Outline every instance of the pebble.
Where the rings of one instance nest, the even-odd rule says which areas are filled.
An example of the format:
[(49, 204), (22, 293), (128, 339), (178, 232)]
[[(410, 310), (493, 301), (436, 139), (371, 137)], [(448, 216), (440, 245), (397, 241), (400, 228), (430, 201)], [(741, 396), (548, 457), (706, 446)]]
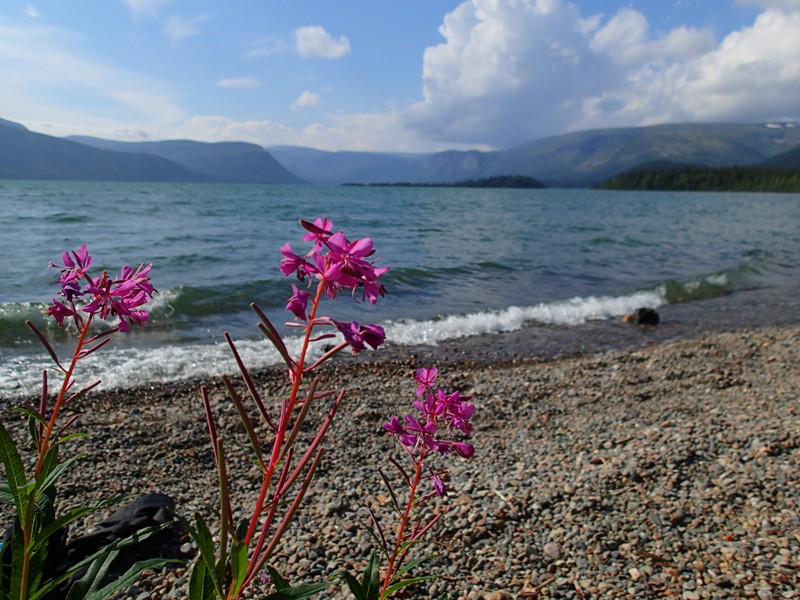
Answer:
[[(719, 597), (796, 598), (800, 583), (800, 328), (789, 327), (711, 334), (702, 338), (556, 360), (484, 364), (440, 363), (440, 384), (473, 396), (475, 457), (469, 461), (448, 457), (433, 466), (449, 468), (450, 497), (431, 501), (428, 508), (442, 518), (409, 558), (433, 555), (417, 573), (438, 577), (410, 588), (407, 598), (471, 599), (680, 597), (687, 600)], [(390, 415), (408, 413), (415, 389), (411, 376), (420, 362), (407, 360), (361, 363), (348, 359), (320, 371), (324, 383), (351, 389), (327, 437), (327, 450), (305, 500), (272, 563), (291, 582), (322, 580), (343, 568), (359, 576), (372, 550), (369, 510), (375, 511), (389, 532), (394, 522), (390, 498), (377, 468), (398, 484), (387, 457), (403, 460), (402, 451), (380, 432), (380, 423)], [(199, 511), (213, 524), (217, 514), (214, 469), (196, 384), (98, 394), (85, 409), (77, 430), (89, 432), (82, 472), (69, 471), (59, 487), (64, 509), (119, 493), (163, 492), (172, 495), (184, 517)], [(211, 383), (211, 396), (235, 482), (234, 506), (239, 518), (247, 513), (260, 484), (247, 453), (249, 445), (221, 385)], [(146, 575), (117, 599), (185, 598), (188, 573), (186, 566)], [(267, 370), (255, 378), (265, 398), (280, 396), (286, 388), (280, 372)], [(351, 598), (337, 583), (318, 598)], [(18, 421), (13, 436), (23, 436), (24, 422), (4, 413), (3, 424)], [(263, 598), (270, 590), (256, 584), (246, 597)], [(191, 556), (197, 551), (187, 538), (180, 551)]]

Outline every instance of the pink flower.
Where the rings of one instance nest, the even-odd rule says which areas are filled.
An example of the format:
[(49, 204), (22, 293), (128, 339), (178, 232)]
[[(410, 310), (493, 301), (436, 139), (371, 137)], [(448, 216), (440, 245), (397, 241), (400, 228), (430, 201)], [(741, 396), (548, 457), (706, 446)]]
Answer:
[[(92, 256), (88, 255), (87, 245), (83, 244), (77, 251), (67, 251), (62, 254), (62, 261), (65, 267), (61, 269), (60, 283), (66, 284), (74, 280), (83, 278), (90, 267), (92, 263)], [(50, 268), (59, 268), (51, 261)]]
[[(441, 438), (441, 432), (457, 430), (466, 435), (471, 434), (472, 428), (469, 422), (474, 412), (474, 405), (468, 402), (469, 396), (461, 396), (458, 390), (448, 395), (441, 388), (434, 393), (427, 393), (439, 372), (436, 368), (418, 370), (413, 379), (419, 384), (417, 395), (422, 397), (413, 401), (413, 405), (425, 418), (416, 418), (408, 414), (401, 418), (393, 415), (383, 426), (384, 430), (395, 437), (404, 448), (418, 460), (424, 460), (428, 451), (434, 451), (444, 455), (454, 453), (463, 458), (468, 459), (474, 455), (475, 447), (467, 442)], [(432, 472), (434, 491), (437, 495), (444, 495), (446, 488), (440, 478)]]
[(305, 258), (295, 254), (288, 242), (280, 250), (282, 257), (279, 269), (287, 276), (293, 273), (303, 282), (308, 274), (325, 281), (325, 294), (334, 300), (343, 289), (352, 289), (354, 296), (360, 287), (362, 294), (362, 300), (366, 298), (372, 303), (376, 303), (379, 296), (386, 295), (385, 287), (377, 280), (388, 271), (388, 267), (376, 267), (367, 259), (374, 254), (373, 242), (369, 237), (350, 242), (341, 230), (333, 234), (333, 224), (327, 219), (318, 218), (312, 223), (301, 219), (301, 224), (308, 232), (302, 237), (306, 241), (313, 241), (314, 245)]
[(95, 278), (86, 288), (87, 293), (92, 294), (95, 298), (83, 307), (83, 311), (92, 314), (99, 314), (104, 320), (113, 315), (119, 317), (119, 331), (128, 332), (130, 323), (145, 324), (148, 318), (148, 312), (138, 309), (149, 301), (156, 289), (150, 284), (149, 272), (152, 266), (152, 264), (146, 266), (142, 265), (135, 271), (126, 265), (121, 271), (119, 280), (111, 280), (105, 272), (99, 278)]
[(341, 332), (346, 342), (352, 349), (355, 354), (366, 349), (366, 344), (376, 350), (385, 340), (385, 333), (382, 327), (374, 324), (362, 325), (355, 321), (349, 322), (340, 322), (330, 319), (337, 330)]
[(317, 218), (313, 223), (303, 220), (300, 221), (301, 225), (309, 232), (303, 236), (303, 241), (314, 241), (315, 243), (311, 251), (313, 253), (321, 251), (324, 246), (324, 241), (330, 237), (333, 227), (333, 223), (326, 218)]
[(300, 320), (306, 321), (307, 317), (306, 313), (308, 300), (311, 294), (305, 290), (299, 289), (296, 285), (292, 284), (293, 293), (286, 306), (286, 310), (290, 311)]
[(75, 317), (79, 315), (71, 308), (60, 302), (54, 297), (52, 306), (48, 307), (47, 314), (54, 317), (58, 325), (62, 325), (65, 318), (68, 317)]
[(419, 369), (413, 379), (419, 384), (416, 390), (416, 395), (420, 396), (428, 389), (432, 387), (438, 373), (438, 368), (432, 367), (434, 368), (423, 368)]

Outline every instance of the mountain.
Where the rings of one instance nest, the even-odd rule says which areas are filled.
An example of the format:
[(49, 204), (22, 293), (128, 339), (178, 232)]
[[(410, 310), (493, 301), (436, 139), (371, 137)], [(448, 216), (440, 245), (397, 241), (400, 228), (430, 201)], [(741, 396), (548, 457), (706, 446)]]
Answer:
[(321, 184), (361, 183), (365, 184), (405, 182), (421, 182), (424, 172), (421, 165), (427, 155), (419, 154), (385, 153), (345, 151), (333, 152), (295, 146), (272, 146), (267, 149), (278, 162), (301, 178), (312, 183)]
[(800, 142), (800, 126), (795, 123), (747, 124), (676, 124), (583, 131), (538, 140), (509, 149), (491, 152), (459, 151), (419, 154), (360, 152), (330, 152), (291, 146), (264, 147), (240, 142), (206, 143), (185, 140), (152, 142), (120, 142), (84, 137), (62, 139), (35, 133), (18, 124), (0, 119), (0, 179), (50, 179), (148, 181), (208, 181), (234, 183), (298, 183), (302, 181), (319, 184), (372, 183), (452, 184), (460, 181), (512, 176), (532, 177), (551, 187), (590, 186), (644, 164), (675, 163), (712, 167), (768, 165), (797, 164)]
[(791, 126), (748, 124), (671, 124), (634, 128), (613, 129), (579, 132), (542, 140), (497, 153), (497, 160), (491, 164), (494, 170), (530, 170), (522, 173), (540, 178), (550, 185), (586, 185), (596, 183), (645, 163), (657, 161), (668, 161), (714, 167), (751, 165), (784, 151), (786, 147), (800, 144), (800, 128)]
[(139, 155), (150, 155), (160, 157), (218, 182), (235, 183), (299, 183), (302, 181), (279, 163), (266, 151), (258, 145), (240, 142), (207, 143), (185, 140), (146, 142), (121, 142), (81, 136), (70, 136), (69, 140), (100, 149)]
[[(754, 165), (800, 144), (800, 127), (791, 123), (777, 124), (677, 124), (584, 131), (542, 139), (509, 149), (494, 152), (452, 151), (432, 154), (404, 155), (328, 152), (292, 147), (269, 147), (270, 151), (276, 159), (299, 176), (313, 183), (364, 183), (387, 182), (445, 183), (507, 175), (521, 175), (539, 179), (549, 186), (587, 186), (603, 181), (616, 174), (632, 169), (643, 163), (664, 161), (710, 166)], [(368, 169), (368, 165), (380, 165), (380, 171)]]
[(800, 169), (800, 145), (788, 151), (756, 164), (756, 166), (765, 168), (786, 169), (796, 170)]
[(112, 152), (91, 147), (71, 141), (32, 132), (21, 125), (3, 120), (0, 124), (0, 179), (122, 181), (185, 182), (209, 181), (209, 178), (165, 159), (153, 155)]

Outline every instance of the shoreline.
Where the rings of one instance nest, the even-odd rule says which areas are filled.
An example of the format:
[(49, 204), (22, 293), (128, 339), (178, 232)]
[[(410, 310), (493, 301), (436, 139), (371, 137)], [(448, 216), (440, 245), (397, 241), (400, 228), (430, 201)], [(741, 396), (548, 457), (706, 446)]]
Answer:
[[(532, 336), (509, 337), (499, 349), (495, 340), (472, 340), (380, 358), (377, 353), (334, 361), (322, 371), (326, 384), (346, 383), (350, 391), (326, 439), (329, 451), (295, 523), (287, 533), (274, 565), (288, 578), (326, 576), (341, 568), (358, 569), (367, 560), (369, 537), (361, 522), (368, 508), (386, 511), (375, 469), (397, 451), (380, 431), (388, 415), (407, 413), (414, 398), (413, 371), (437, 363), (442, 387), (474, 396), (476, 456), (470, 461), (449, 462), (451, 496), (438, 505), (447, 513), (418, 555), (442, 551), (436, 540), (453, 546), (429, 566), (440, 578), (414, 592), (414, 597), (433, 597), (444, 592), (454, 599), (549, 597), (721, 597), (800, 598), (800, 484), (800, 325), (713, 331), (670, 340), (675, 331), (665, 328), (624, 330), (631, 345), (602, 349), (604, 342), (619, 343), (610, 335), (563, 357), (519, 358)], [(180, 514), (214, 516), (214, 473), (196, 381), (97, 392), (81, 402), (86, 410), (75, 430), (89, 432), (81, 472), (73, 469), (62, 482), (62, 501), (70, 505), (122, 493), (162, 492), (175, 497)], [(211, 397), (234, 462), (242, 466), (243, 490), (252, 496), (245, 448), (233, 408), (218, 383), (210, 382)], [(182, 568), (142, 579), (128, 597), (183, 598), (186, 574)], [(270, 395), (282, 393), (284, 376), (275, 368), (257, 373), (258, 386)], [(11, 423), (10, 406), (2, 406), (4, 423)], [(22, 440), (19, 421), (11, 436)], [(343, 597), (333, 587), (328, 598)]]

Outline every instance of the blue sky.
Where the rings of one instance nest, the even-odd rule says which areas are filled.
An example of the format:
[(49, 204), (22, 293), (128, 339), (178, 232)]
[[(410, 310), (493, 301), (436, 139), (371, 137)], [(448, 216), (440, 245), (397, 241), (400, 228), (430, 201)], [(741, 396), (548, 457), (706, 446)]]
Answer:
[(27, 2), (5, 1), (0, 9), (0, 117), (55, 136), (78, 134), (125, 140), (196, 139), (206, 141), (241, 140), (266, 146), (289, 144), (332, 150), (412, 151), (509, 147), (539, 138), (584, 129), (675, 122), (753, 122), (800, 118), (800, 0), (292, 0), (34, 0)]

